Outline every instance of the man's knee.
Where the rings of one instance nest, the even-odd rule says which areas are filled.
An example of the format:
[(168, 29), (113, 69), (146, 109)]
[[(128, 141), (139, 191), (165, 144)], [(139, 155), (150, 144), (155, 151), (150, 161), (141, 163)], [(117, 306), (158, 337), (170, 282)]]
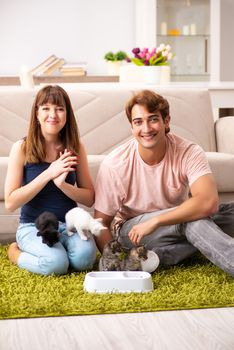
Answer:
[(227, 203), (222, 203), (220, 204), (218, 212), (210, 218), (215, 222), (216, 225), (220, 227), (220, 229), (230, 236), (233, 237), (234, 237), (234, 202), (231, 202)]

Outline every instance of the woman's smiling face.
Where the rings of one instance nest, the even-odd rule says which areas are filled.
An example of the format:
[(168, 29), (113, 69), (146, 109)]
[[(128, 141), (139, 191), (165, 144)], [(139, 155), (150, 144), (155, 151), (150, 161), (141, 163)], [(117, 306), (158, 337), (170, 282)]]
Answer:
[(65, 106), (60, 106), (49, 103), (46, 103), (38, 107), (37, 118), (40, 124), (42, 133), (44, 136), (49, 135), (55, 135), (59, 133), (62, 129), (66, 123), (66, 110)]

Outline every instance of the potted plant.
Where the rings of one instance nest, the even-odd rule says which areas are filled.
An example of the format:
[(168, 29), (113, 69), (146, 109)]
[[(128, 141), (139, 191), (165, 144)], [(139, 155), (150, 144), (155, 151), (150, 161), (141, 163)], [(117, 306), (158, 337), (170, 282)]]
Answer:
[(119, 72), (120, 66), (122, 63), (122, 61), (124, 61), (128, 59), (126, 52), (120, 50), (115, 53), (111, 51), (107, 52), (104, 57), (104, 58), (107, 62), (108, 66), (108, 75), (119, 75)]
[[(171, 49), (170, 45), (160, 44), (160, 46), (152, 49), (146, 48), (141, 49), (137, 47), (132, 50), (134, 57), (130, 58), (130, 61), (136, 65), (144, 67), (144, 79), (146, 83), (157, 83), (168, 82), (170, 79), (170, 72), (169, 61), (173, 58), (174, 54), (171, 53)], [(161, 68), (165, 66), (167, 68)]]

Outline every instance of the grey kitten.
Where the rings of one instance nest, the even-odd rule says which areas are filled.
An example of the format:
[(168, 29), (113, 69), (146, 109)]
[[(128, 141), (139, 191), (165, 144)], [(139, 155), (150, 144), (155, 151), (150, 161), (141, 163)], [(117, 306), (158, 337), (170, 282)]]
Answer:
[(140, 271), (142, 270), (141, 261), (144, 261), (148, 259), (147, 252), (148, 252), (145, 246), (137, 246), (139, 247), (134, 247), (129, 250), (124, 260), (124, 264), (123, 269), (127, 271)]
[(125, 252), (123, 248), (119, 242), (115, 239), (113, 239), (106, 244), (103, 250), (102, 256), (101, 257), (99, 261), (99, 270), (102, 271), (121, 271), (123, 267), (123, 261), (125, 256)]
[(113, 239), (106, 244), (104, 248), (102, 256), (99, 261), (99, 270), (102, 271), (142, 271), (141, 261), (147, 260), (147, 249), (143, 246), (134, 247), (126, 251), (116, 239)]

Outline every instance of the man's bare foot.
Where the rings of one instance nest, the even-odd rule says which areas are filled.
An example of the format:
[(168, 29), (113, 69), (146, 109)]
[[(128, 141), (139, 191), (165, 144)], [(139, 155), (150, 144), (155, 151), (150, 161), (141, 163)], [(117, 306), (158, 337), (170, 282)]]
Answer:
[(11, 243), (9, 247), (7, 252), (8, 256), (9, 259), (12, 263), (17, 264), (20, 253), (21, 255), (21, 251), (18, 247), (18, 246), (16, 242), (12, 242), (14, 243)]

